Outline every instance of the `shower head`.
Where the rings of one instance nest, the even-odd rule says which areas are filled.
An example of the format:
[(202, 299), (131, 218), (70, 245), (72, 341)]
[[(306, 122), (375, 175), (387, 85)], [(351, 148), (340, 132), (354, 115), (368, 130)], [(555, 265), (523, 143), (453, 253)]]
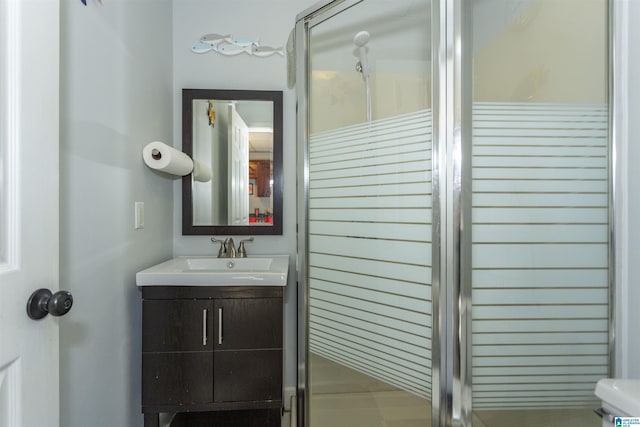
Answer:
[(365, 46), (368, 42), (370, 38), (370, 36), (369, 32), (365, 31), (360, 31), (354, 36), (353, 41), (356, 46), (360, 48)]
[(366, 53), (366, 45), (370, 38), (369, 32), (365, 31), (361, 31), (354, 35), (353, 41), (355, 45), (359, 48), (360, 64), (360, 69), (365, 79), (369, 77), (369, 70), (367, 58)]

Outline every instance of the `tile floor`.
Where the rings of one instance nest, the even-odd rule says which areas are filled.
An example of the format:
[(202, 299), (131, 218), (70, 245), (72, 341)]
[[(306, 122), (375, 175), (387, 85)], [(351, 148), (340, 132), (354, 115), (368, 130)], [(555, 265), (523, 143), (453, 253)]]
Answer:
[[(310, 361), (311, 377), (311, 427), (428, 427), (431, 421), (431, 406), (429, 401), (406, 392), (313, 354)], [(601, 420), (589, 409), (572, 410), (506, 411), (480, 411), (473, 414), (473, 427), (600, 427)]]

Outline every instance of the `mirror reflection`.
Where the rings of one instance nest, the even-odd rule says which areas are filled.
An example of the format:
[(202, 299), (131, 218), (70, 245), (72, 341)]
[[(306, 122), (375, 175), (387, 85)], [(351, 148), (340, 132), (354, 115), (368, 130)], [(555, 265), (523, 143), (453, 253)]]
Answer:
[[(185, 89), (183, 93), (183, 150), (192, 156), (194, 163), (211, 168), (211, 180), (196, 179), (198, 169), (183, 182), (183, 234), (281, 234), (281, 186), (279, 182), (281, 175), (281, 92), (196, 90)], [(274, 99), (270, 94), (275, 94), (279, 94), (279, 99)]]

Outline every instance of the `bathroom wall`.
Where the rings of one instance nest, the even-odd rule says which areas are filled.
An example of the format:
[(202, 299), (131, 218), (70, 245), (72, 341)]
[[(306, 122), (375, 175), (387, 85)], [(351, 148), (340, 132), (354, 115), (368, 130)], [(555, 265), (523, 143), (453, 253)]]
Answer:
[[(135, 272), (172, 257), (173, 180), (152, 171), (144, 165), (141, 154), (144, 144), (156, 140), (173, 143), (171, 0), (87, 0), (87, 7), (78, 0), (61, 0), (60, 181), (60, 287), (71, 291), (75, 297), (74, 307), (68, 315), (60, 319), (61, 385), (61, 427), (134, 427), (143, 425), (140, 410), (140, 341), (141, 312), (140, 295), (135, 285)], [(145, 229), (134, 230), (134, 201), (145, 202)]]
[[(181, 89), (187, 88), (266, 90), (283, 90), (284, 128), (284, 165), (283, 236), (256, 236), (255, 241), (246, 248), (249, 254), (289, 253), (291, 262), (289, 281), (286, 292), (285, 324), (285, 384), (291, 386), (296, 384), (296, 286), (295, 269), (296, 237), (296, 152), (295, 131), (296, 127), (295, 90), (286, 89), (286, 59), (278, 55), (263, 58), (243, 55), (226, 57), (213, 52), (197, 54), (191, 52), (190, 47), (206, 33), (231, 34), (237, 37), (258, 37), (262, 44), (277, 47), (285, 45), (290, 31), (294, 26), (296, 14), (314, 4), (316, 0), (248, 0), (228, 2), (214, 2), (202, 0), (180, 0), (173, 3), (173, 61), (174, 65), (173, 104), (174, 138), (177, 147), (181, 147)], [(210, 236), (181, 236), (181, 186), (177, 180), (174, 184), (174, 255), (214, 255), (218, 250), (210, 243)]]
[[(528, 7), (521, 10), (514, 10), (511, 16), (506, 16), (499, 27), (502, 31), (497, 31), (491, 38), (479, 37), (481, 41), (474, 41), (474, 77), (473, 88), (475, 101), (510, 102), (540, 102), (605, 103), (607, 96), (605, 83), (607, 71), (606, 2), (577, 0), (534, 0)], [(496, 26), (494, 21), (475, 19), (474, 34), (490, 34)], [(482, 12), (482, 2), (474, 12)], [(493, 11), (508, 9), (494, 6)]]

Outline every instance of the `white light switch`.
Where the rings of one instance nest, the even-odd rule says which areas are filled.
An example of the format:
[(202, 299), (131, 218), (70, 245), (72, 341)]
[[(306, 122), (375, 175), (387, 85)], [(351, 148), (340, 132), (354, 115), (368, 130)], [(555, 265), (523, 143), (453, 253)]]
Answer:
[(144, 202), (135, 202), (135, 208), (134, 206), (135, 214), (135, 229), (140, 229), (144, 228)]

